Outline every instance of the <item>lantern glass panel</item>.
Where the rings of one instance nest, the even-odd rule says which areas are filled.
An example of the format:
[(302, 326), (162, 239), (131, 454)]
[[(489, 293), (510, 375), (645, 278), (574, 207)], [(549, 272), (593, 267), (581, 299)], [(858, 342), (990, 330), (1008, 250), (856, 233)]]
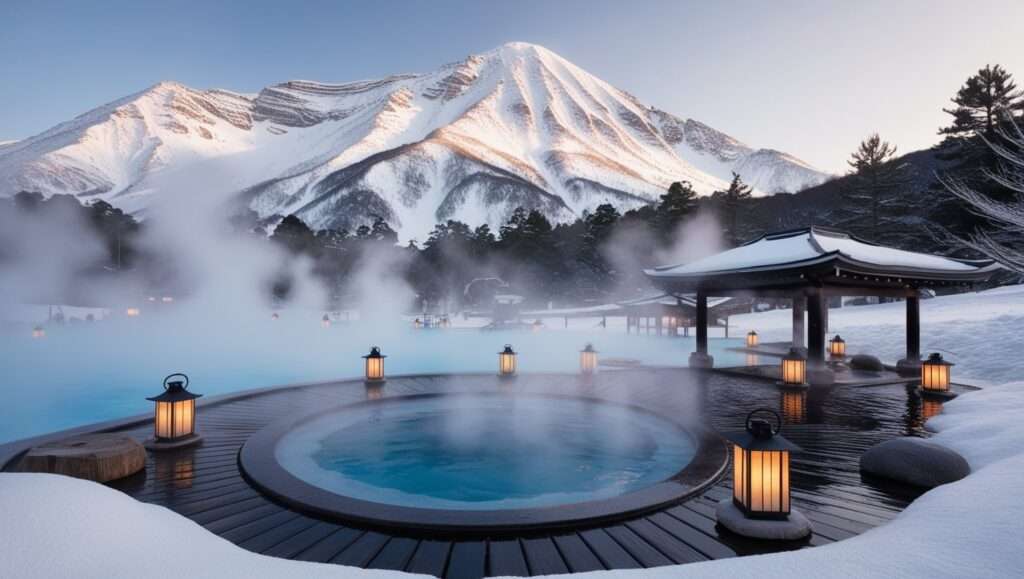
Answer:
[(155, 438), (164, 439), (172, 440), (193, 434), (194, 428), (195, 400), (182, 400), (171, 402), (157, 402), (155, 412)]
[(734, 446), (734, 501), (748, 516), (768, 518), (787, 516), (790, 510), (789, 466), (789, 451), (769, 451), (747, 450)]
[(806, 360), (800, 359), (786, 359), (784, 358), (782, 362), (782, 379), (785, 384), (792, 384), (796, 385), (805, 383), (806, 377)]
[(759, 341), (759, 337), (757, 333), (752, 331), (747, 334), (746, 339), (746, 347), (754, 347), (758, 345)]
[(502, 375), (513, 375), (516, 371), (516, 355), (513, 353), (506, 353), (504, 352), (499, 354), (499, 373)]
[(932, 363), (925, 361), (922, 365), (922, 369), (921, 384), (923, 389), (935, 391), (949, 391), (950, 375), (949, 370), (950, 366), (944, 363)]
[(846, 343), (842, 340), (837, 337), (829, 342), (830, 346), (830, 355), (834, 357), (844, 357), (846, 354)]
[(597, 353), (593, 351), (582, 351), (580, 354), (580, 361), (581, 371), (586, 374), (594, 373), (597, 367)]
[(382, 380), (384, 377), (384, 357), (366, 357), (366, 378), (369, 380)]

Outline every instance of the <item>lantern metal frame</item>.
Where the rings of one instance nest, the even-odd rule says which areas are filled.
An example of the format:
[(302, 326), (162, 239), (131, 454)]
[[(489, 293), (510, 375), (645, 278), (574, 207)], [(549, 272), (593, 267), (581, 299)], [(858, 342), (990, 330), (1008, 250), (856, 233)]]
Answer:
[(384, 360), (387, 356), (382, 354), (379, 346), (371, 346), (369, 354), (362, 356), (365, 361), (364, 370), (364, 381), (367, 383), (378, 384), (386, 381), (384, 370)]
[(518, 353), (514, 351), (511, 344), (505, 344), (504, 349), (498, 353), (499, 361), (498, 375), (502, 378), (511, 378), (517, 375), (517, 361)]
[(922, 361), (919, 388), (923, 395), (949, 399), (956, 396), (951, 390), (952, 383), (951, 376), (951, 368), (954, 364), (945, 360), (939, 352), (932, 352), (928, 358)]
[[(790, 453), (801, 452), (802, 448), (781, 436), (782, 419), (778, 413), (771, 409), (761, 408), (748, 413), (745, 422), (745, 430), (725, 433), (724, 437), (734, 445), (733, 462), (733, 503), (746, 518), (755, 519), (782, 520), (788, 519), (791, 509)], [(762, 480), (757, 485), (761, 490), (759, 503), (770, 508), (754, 508), (755, 496), (754, 461), (761, 465)], [(753, 417), (758, 413), (768, 413), (775, 417), (775, 427), (766, 420)], [(763, 474), (765, 468), (773, 469), (766, 486)], [(770, 463), (768, 467), (764, 466), (766, 462)]]
[[(160, 450), (178, 448), (199, 442), (202, 437), (196, 431), (196, 400), (204, 395), (188, 391), (189, 379), (185, 373), (174, 373), (165, 377), (163, 381), (164, 393), (146, 399), (156, 403), (154, 414), (154, 437), (146, 441), (145, 446), (151, 450)], [(189, 413), (187, 432), (176, 432), (177, 427), (182, 421), (177, 413), (183, 411)], [(169, 433), (162, 429), (164, 420), (168, 423)], [(171, 380), (174, 378), (183, 378), (184, 380)], [(168, 414), (163, 415), (162, 410)]]
[(745, 343), (747, 348), (751, 348), (755, 347), (759, 345), (759, 336), (756, 331), (752, 330), (746, 334), (746, 341)]
[[(786, 388), (808, 388), (807, 375), (807, 357), (798, 349), (794, 347), (781, 359), (780, 370), (780, 380), (777, 385)], [(799, 370), (799, 374), (800, 381), (795, 381), (787, 370), (791, 369), (790, 366), (796, 364)]]
[(846, 341), (842, 339), (840, 335), (836, 334), (829, 342), (829, 354), (832, 359), (842, 359), (846, 357)]
[(598, 351), (594, 349), (592, 343), (587, 343), (584, 348), (580, 351), (580, 370), (582, 375), (592, 375), (597, 372), (598, 361), (597, 357)]

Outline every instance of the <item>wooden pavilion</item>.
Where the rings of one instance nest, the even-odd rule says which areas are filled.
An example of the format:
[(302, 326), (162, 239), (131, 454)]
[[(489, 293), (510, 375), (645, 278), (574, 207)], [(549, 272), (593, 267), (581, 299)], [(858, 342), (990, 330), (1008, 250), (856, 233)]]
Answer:
[(994, 274), (1000, 267), (990, 260), (963, 260), (913, 252), (873, 244), (840, 231), (815, 226), (768, 234), (733, 249), (687, 264), (658, 267), (644, 272), (654, 284), (667, 292), (675, 294), (696, 293), (697, 349), (689, 358), (692, 367), (713, 367), (713, 360), (707, 350), (708, 297), (738, 296), (792, 299), (794, 346), (803, 344), (805, 310), (807, 317), (808, 380), (813, 384), (830, 384), (833, 377), (826, 364), (827, 301), (831, 296), (872, 296), (902, 298), (906, 303), (906, 355), (898, 364), (902, 373), (918, 373), (921, 359), (919, 293), (924, 288), (968, 288)]

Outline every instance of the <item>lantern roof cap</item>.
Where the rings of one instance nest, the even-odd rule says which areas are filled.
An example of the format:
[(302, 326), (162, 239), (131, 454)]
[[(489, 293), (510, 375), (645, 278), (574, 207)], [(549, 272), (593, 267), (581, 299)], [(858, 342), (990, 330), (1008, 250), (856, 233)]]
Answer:
[(164, 380), (163, 384), (165, 391), (156, 396), (147, 398), (147, 400), (158, 402), (177, 402), (197, 399), (203, 395), (187, 391), (189, 380), (185, 374), (179, 373), (168, 375)]
[(949, 362), (944, 359), (940, 352), (932, 352), (925, 361), (925, 363), (932, 364), (939, 364), (949, 366), (956, 365), (953, 363)]
[(806, 360), (807, 358), (803, 352), (801, 348), (795, 347), (791, 347), (787, 353), (783, 358), (785, 360)]
[(583, 349), (582, 352), (590, 352), (597, 353), (597, 352), (594, 348), (592, 343), (587, 343)]
[(499, 354), (515, 354), (515, 352), (512, 347), (511, 344), (506, 344), (504, 347), (503, 351), (499, 352)]
[[(752, 411), (747, 415), (744, 431), (731, 431), (722, 434), (726, 439), (745, 450), (768, 451), (782, 451), (799, 452), (803, 449), (779, 434), (782, 424), (781, 417), (773, 410), (763, 408)], [(774, 427), (766, 420), (753, 417), (758, 413), (765, 413), (773, 415), (776, 423)]]
[(370, 350), (369, 354), (362, 356), (362, 357), (367, 359), (374, 358), (385, 358), (388, 356), (381, 354), (379, 346), (372, 346)]

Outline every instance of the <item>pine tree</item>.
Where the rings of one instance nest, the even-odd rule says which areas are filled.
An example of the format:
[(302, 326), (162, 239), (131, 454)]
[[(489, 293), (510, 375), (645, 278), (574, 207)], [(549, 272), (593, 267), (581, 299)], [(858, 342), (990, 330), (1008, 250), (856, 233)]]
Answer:
[(997, 64), (993, 66), (987, 65), (976, 74), (970, 77), (951, 100), (957, 106), (943, 111), (953, 116), (952, 125), (940, 129), (939, 133), (955, 139), (982, 136), (991, 141), (996, 137), (996, 130), (1001, 116), (1006, 113), (1021, 110), (1024, 106), (1021, 91), (1018, 91), (1011, 74)]
[(738, 173), (732, 172), (733, 177), (727, 190), (716, 191), (712, 194), (712, 198), (719, 207), (727, 227), (726, 237), (733, 246), (739, 244), (743, 239), (739, 225), (739, 208), (743, 202), (752, 197), (752, 187), (744, 183)]
[(840, 225), (855, 231), (867, 233), (870, 238), (878, 239), (881, 226), (889, 222), (892, 217), (906, 208), (902, 196), (911, 181), (909, 167), (895, 159), (897, 147), (885, 141), (876, 133), (863, 140), (848, 162), (852, 170), (841, 190), (844, 203)]
[(697, 195), (688, 181), (679, 181), (671, 184), (667, 192), (660, 197), (660, 202), (656, 209), (657, 220), (656, 227), (664, 238), (670, 238), (679, 224), (686, 217), (693, 212), (697, 205)]

